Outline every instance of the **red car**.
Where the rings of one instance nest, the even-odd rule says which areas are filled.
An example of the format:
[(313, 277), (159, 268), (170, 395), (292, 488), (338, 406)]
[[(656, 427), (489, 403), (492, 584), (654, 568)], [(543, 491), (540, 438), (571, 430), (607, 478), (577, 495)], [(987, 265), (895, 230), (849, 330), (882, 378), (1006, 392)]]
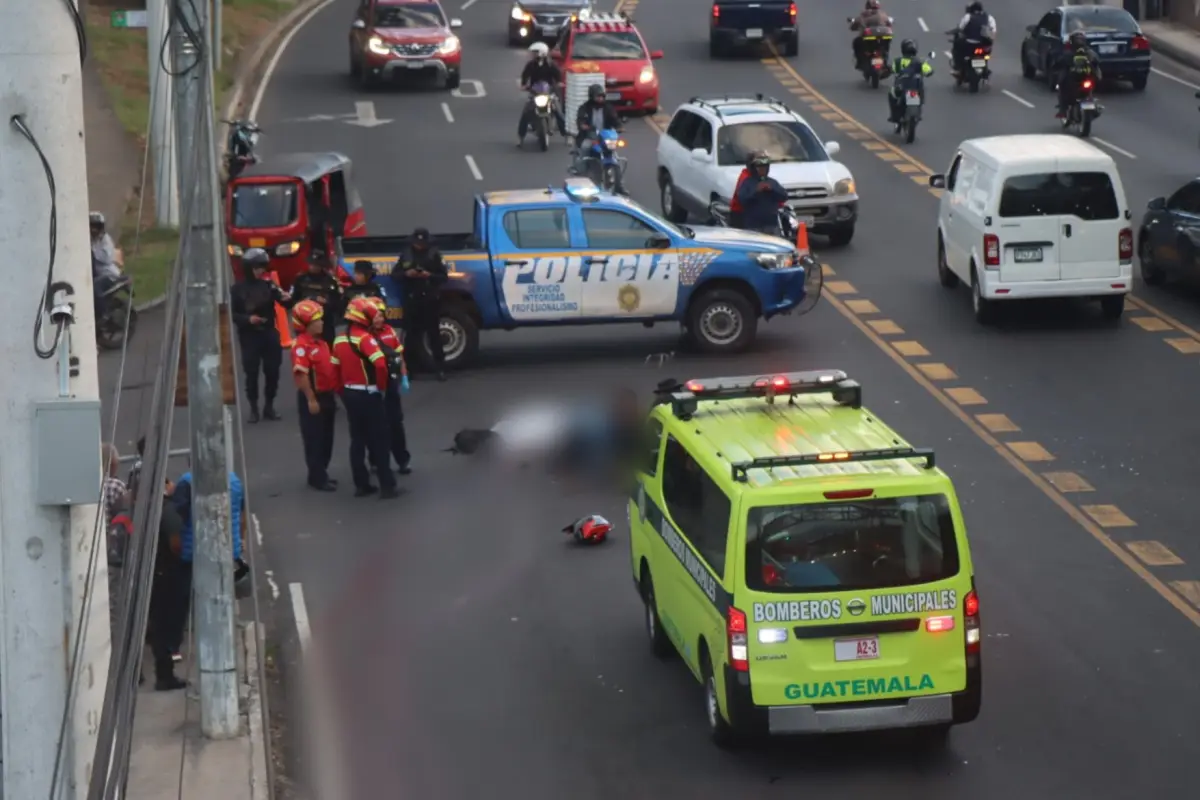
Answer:
[(461, 77), (462, 50), (460, 39), (451, 32), (463, 25), (460, 19), (448, 19), (441, 5), (435, 0), (362, 0), (350, 30), (350, 73), (367, 89), (379, 81), (393, 79), (399, 74), (413, 75), (433, 72), (449, 90), (459, 88)]
[(619, 113), (654, 115), (659, 109), (659, 80), (652, 61), (663, 58), (662, 51), (649, 51), (634, 23), (624, 15), (608, 13), (594, 13), (585, 20), (578, 20), (565, 27), (553, 51), (553, 58), (562, 65), (564, 73), (599, 72), (605, 76), (607, 99)]

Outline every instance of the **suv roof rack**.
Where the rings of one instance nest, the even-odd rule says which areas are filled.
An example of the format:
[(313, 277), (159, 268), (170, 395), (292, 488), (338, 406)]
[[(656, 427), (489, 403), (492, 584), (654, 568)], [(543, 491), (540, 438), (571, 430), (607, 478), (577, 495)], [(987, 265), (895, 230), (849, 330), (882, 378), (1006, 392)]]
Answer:
[(798, 455), (763, 457), (731, 464), (732, 478), (738, 482), (747, 482), (749, 469), (769, 469), (794, 466), (899, 460), (911, 458), (923, 458), (925, 462), (925, 469), (933, 469), (935, 465), (935, 452), (930, 448), (899, 447), (882, 449), (833, 452)]
[(831, 394), (838, 404), (857, 409), (862, 407), (862, 387), (858, 382), (850, 379), (845, 372), (838, 370), (814, 370), (763, 376), (748, 376), (689, 380), (680, 388), (684, 391), (662, 392), (659, 403), (670, 401), (673, 415), (682, 420), (690, 419), (695, 413), (701, 400), (728, 400), (761, 397), (773, 404), (778, 397), (786, 397), (792, 404), (794, 396), (810, 394)]
[(773, 97), (759, 93), (752, 96), (729, 96), (705, 98), (699, 97), (693, 97), (689, 99), (688, 103), (709, 108), (719, 117), (723, 117), (721, 106), (752, 105), (765, 104), (783, 113), (791, 113), (791, 109), (783, 102)]

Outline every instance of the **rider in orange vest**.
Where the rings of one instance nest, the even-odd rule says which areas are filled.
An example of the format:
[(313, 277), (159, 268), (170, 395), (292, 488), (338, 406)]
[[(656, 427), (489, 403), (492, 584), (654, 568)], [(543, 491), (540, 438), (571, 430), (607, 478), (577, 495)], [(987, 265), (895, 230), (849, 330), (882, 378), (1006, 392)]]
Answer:
[(742, 228), (742, 223), (743, 207), (738, 197), (738, 193), (744, 181), (754, 174), (753, 161), (757, 153), (751, 153), (747, 158), (746, 165), (739, 175), (730, 202), (730, 215), (729, 226), (733, 228)]

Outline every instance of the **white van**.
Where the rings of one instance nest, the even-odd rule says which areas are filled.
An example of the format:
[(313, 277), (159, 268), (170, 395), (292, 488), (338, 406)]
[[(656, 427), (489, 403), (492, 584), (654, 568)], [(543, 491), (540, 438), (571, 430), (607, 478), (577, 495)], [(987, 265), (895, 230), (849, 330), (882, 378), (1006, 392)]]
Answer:
[(1133, 240), (1130, 211), (1116, 165), (1108, 154), (1085, 141), (1072, 136), (1033, 134), (972, 139), (962, 142), (946, 175), (931, 175), (929, 186), (944, 190), (940, 199), (937, 240), (939, 279), (943, 286), (954, 289), (960, 280), (971, 285), (975, 318), (983, 324), (991, 320), (997, 301), (1054, 297), (1086, 297), (1098, 299), (1105, 317), (1119, 320), (1132, 285)]

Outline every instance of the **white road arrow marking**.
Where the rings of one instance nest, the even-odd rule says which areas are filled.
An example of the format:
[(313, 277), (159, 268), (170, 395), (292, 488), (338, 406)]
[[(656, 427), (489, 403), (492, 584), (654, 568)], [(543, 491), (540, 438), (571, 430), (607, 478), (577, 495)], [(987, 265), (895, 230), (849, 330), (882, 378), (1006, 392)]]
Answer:
[(393, 121), (389, 119), (379, 119), (376, 114), (374, 103), (369, 101), (365, 102), (355, 102), (356, 114), (355, 119), (347, 120), (347, 124), (354, 125), (365, 128), (371, 128), (387, 124)]
[(290, 123), (309, 122), (317, 122), (332, 121), (337, 119), (344, 118), (351, 115), (339, 115), (316, 114), (310, 116), (298, 118), (291, 118), (284, 121)]

